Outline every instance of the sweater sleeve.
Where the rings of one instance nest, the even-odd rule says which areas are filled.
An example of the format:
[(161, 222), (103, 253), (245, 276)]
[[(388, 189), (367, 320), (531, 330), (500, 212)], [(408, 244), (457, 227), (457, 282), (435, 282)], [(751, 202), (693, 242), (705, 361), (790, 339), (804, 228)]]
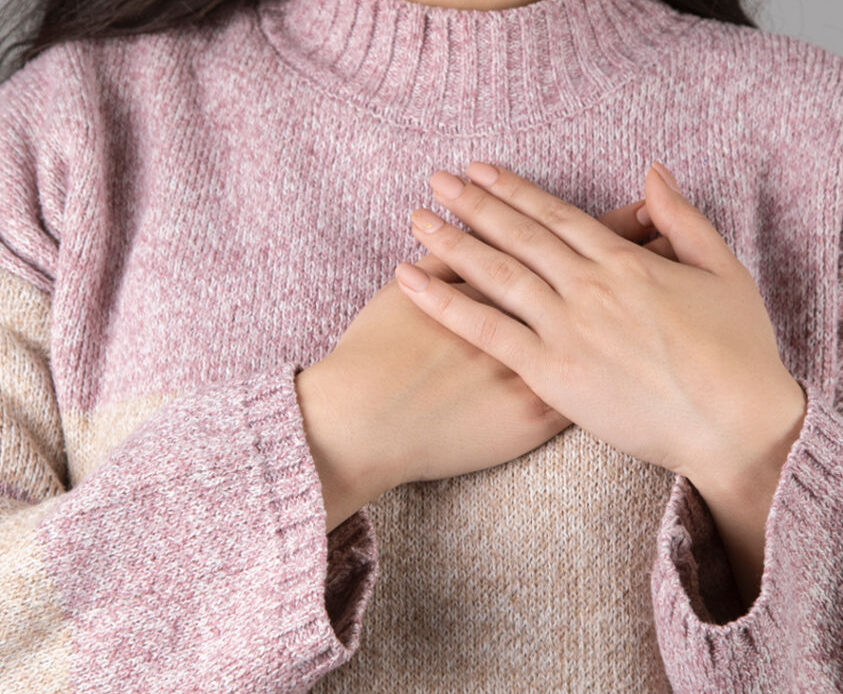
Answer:
[(760, 594), (747, 612), (743, 610), (722, 541), (706, 503), (687, 477), (676, 476), (658, 534), (651, 584), (656, 630), (665, 669), (675, 692), (838, 692), (843, 690), (843, 459), (843, 406), (840, 373), (843, 362), (843, 293), (843, 255), (838, 254), (836, 381), (826, 396), (818, 386), (797, 378), (807, 394), (807, 411), (797, 440), (793, 443), (781, 471), (765, 527), (765, 552)]
[(362, 618), (377, 576), (377, 548), (366, 507), (327, 534), (321, 485), (305, 436), (295, 385), (299, 365), (285, 362), (268, 371), (201, 386), (163, 405), (111, 450), (87, 477), (70, 488), (61, 413), (51, 369), (51, 302), (60, 232), (62, 182), (69, 166), (62, 160), (60, 122), (61, 84), (72, 80), (65, 48), (56, 46), (0, 84), (0, 692), (218, 691), (233, 692), (302, 692), (350, 658), (358, 647)]

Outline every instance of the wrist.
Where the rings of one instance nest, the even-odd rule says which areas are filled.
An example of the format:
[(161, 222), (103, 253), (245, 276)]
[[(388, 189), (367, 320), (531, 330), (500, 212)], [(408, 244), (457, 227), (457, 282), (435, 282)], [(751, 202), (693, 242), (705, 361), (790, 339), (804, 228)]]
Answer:
[(375, 500), (395, 485), (382, 456), (378, 454), (376, 446), (368, 445), (369, 436), (354, 425), (360, 422), (360, 417), (351, 418), (344, 409), (349, 404), (347, 388), (344, 398), (336, 380), (323, 359), (295, 375), (295, 384), (308, 446), (321, 482), (329, 532), (365, 505)]
[[(807, 410), (807, 398), (802, 386), (790, 376), (790, 382), (786, 390), (786, 395), (769, 399), (772, 405), (766, 409), (760, 408), (753, 413), (754, 420), (743, 425), (741, 437), (727, 449), (711, 453), (705, 466), (699, 466), (695, 472), (687, 476), (702, 495), (725, 500), (734, 499), (750, 500), (758, 496), (760, 491), (769, 491), (771, 496), (778, 484), (781, 471), (794, 444), (799, 437)], [(722, 437), (723, 441), (735, 442), (735, 438)]]
[(794, 380), (796, 387), (791, 397), (776, 400), (779, 423), (777, 427), (771, 426), (768, 432), (747, 440), (745, 446), (732, 453), (711, 456), (722, 473), (696, 479), (689, 478), (705, 501), (723, 542), (745, 609), (753, 603), (759, 592), (764, 563), (766, 526), (772, 502), (779, 484), (782, 470), (803, 426), (807, 403), (803, 388)]

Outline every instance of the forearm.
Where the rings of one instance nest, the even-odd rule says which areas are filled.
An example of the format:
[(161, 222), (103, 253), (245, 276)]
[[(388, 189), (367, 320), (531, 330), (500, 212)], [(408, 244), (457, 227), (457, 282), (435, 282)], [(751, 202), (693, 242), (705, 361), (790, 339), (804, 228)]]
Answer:
[(698, 489), (709, 509), (725, 548), (741, 598), (744, 609), (748, 609), (759, 594), (764, 561), (766, 521), (768, 517), (777, 478), (758, 479), (755, 487), (745, 493), (735, 493), (731, 495), (723, 493), (716, 494)]

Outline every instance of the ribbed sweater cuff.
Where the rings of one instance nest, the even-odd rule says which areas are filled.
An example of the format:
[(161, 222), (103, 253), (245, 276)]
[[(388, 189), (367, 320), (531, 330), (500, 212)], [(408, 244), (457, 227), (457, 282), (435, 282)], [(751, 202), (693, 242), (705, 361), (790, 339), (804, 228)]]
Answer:
[(297, 571), (285, 579), (284, 591), (297, 598), (286, 602), (286, 613), (278, 617), (296, 633), (289, 643), (295, 644), (295, 652), (282, 656), (291, 659), (296, 679), (307, 689), (329, 671), (349, 660), (358, 648), (363, 615), (371, 597), (377, 577), (378, 561), (375, 533), (366, 508), (362, 508), (326, 535), (326, 516), (320, 480), (304, 433), (303, 420), (293, 380), (301, 367), (285, 362), (279, 369), (257, 376), (249, 381), (244, 403), (248, 425), (254, 435), (254, 443), (261, 456), (262, 477), (275, 492), (271, 501), (279, 552)]
[[(666, 670), (675, 691), (717, 691), (721, 685), (732, 691), (760, 691), (757, 686), (786, 687), (785, 680), (801, 668), (790, 661), (814, 626), (819, 637), (821, 624), (840, 617), (823, 613), (823, 603), (805, 592), (806, 575), (819, 596), (840, 584), (833, 565), (840, 540), (835, 537), (843, 500), (843, 418), (813, 385), (799, 380), (807, 394), (807, 410), (798, 439), (792, 445), (782, 469), (766, 523), (763, 573), (760, 594), (747, 612), (741, 615), (734, 583), (713, 518), (702, 498), (687, 478), (677, 475), (659, 530), (651, 583), (657, 634)], [(742, 616), (718, 624), (721, 615)]]

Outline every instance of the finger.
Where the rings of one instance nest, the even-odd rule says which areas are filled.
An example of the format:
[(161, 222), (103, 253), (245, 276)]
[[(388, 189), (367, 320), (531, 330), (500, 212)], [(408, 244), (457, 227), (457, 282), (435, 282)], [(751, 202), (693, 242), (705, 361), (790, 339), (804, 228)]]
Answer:
[(414, 263), (423, 269), (429, 274), (436, 276), (443, 281), (452, 283), (463, 281), (463, 278), (459, 276), (456, 272), (440, 259), (431, 253), (429, 253)]
[[(579, 274), (578, 269), (585, 260), (550, 230), (534, 219), (516, 210), (495, 196), (470, 183), (464, 184), (460, 179), (442, 171), (438, 171), (431, 178), (431, 183), (436, 185), (435, 197), (471, 227), (477, 237), (517, 259), (547, 281), (561, 290), (563, 288), (553, 282)], [(438, 192), (443, 190), (453, 195), (454, 199), (444, 200)]]
[(483, 241), (449, 224), (430, 211), (421, 209), (414, 212), (413, 235), (427, 248), (473, 286), (477, 288), (503, 309), (520, 318), (537, 332), (541, 332), (541, 327), (546, 315), (548, 306), (561, 299), (557, 292), (541, 278), (515, 258), (487, 244)]
[(596, 219), (616, 233), (629, 241), (639, 244), (646, 241), (655, 228), (650, 224), (641, 224), (636, 215), (637, 210), (644, 206), (644, 201), (640, 200), (619, 208), (613, 209)]
[(650, 222), (642, 224), (637, 215), (639, 209), (646, 209), (644, 200), (640, 200), (610, 211), (598, 218), (600, 222), (628, 240), (640, 245), (644, 248), (673, 261), (678, 261), (667, 237), (661, 236)]
[(473, 300), (449, 284), (436, 277), (428, 275), (412, 264), (401, 262), (396, 267), (395, 274), (402, 291), (422, 310), (435, 320), (479, 349), (487, 353), (523, 377), (530, 364), (536, 362), (535, 355), (541, 344), (541, 340), (530, 328), (507, 316), (496, 308)]
[[(471, 213), (478, 206), (487, 213), (481, 221), (493, 213), (499, 213), (502, 203), (535, 220), (552, 232), (583, 257), (598, 261), (627, 242), (592, 216), (505, 168), (475, 161), (466, 168), (466, 173), (474, 183), (465, 186), (464, 192), (452, 200), (438, 199), (462, 218), (462, 213)], [(445, 181), (438, 171), (430, 180)], [(483, 192), (496, 203), (483, 201)], [(480, 232), (474, 222), (467, 222), (475, 229)]]
[[(414, 263), (418, 266), (422, 268), (427, 272), (436, 276), (446, 282), (463, 282), (463, 278), (459, 276), (456, 272), (440, 259), (430, 252)], [(464, 233), (473, 233), (470, 231)]]
[(659, 236), (659, 237), (643, 245), (643, 248), (650, 250), (667, 259), (678, 262), (678, 259), (673, 250), (668, 239), (663, 236)]
[[(668, 240), (661, 236), (655, 242), (642, 243), (654, 233), (658, 233), (651, 224), (641, 224), (636, 215), (637, 210), (644, 206), (644, 201), (640, 200), (622, 207), (611, 210), (598, 218), (600, 222), (628, 240), (639, 244), (671, 260), (677, 260)], [(430, 252), (414, 263), (429, 273), (438, 277), (444, 281), (453, 283), (465, 281), (456, 272), (440, 259)]]
[(527, 324), (517, 316), (496, 305), (490, 298), (486, 296), (476, 288), (465, 282), (455, 282), (450, 285), (467, 296), (485, 305), (496, 306), (502, 313), (524, 325)]
[(660, 162), (654, 162), (645, 179), (645, 192), (648, 212), (656, 229), (668, 239), (679, 262), (718, 274), (728, 272), (737, 267), (740, 263), (717, 230), (705, 216), (682, 195), (671, 173)]

